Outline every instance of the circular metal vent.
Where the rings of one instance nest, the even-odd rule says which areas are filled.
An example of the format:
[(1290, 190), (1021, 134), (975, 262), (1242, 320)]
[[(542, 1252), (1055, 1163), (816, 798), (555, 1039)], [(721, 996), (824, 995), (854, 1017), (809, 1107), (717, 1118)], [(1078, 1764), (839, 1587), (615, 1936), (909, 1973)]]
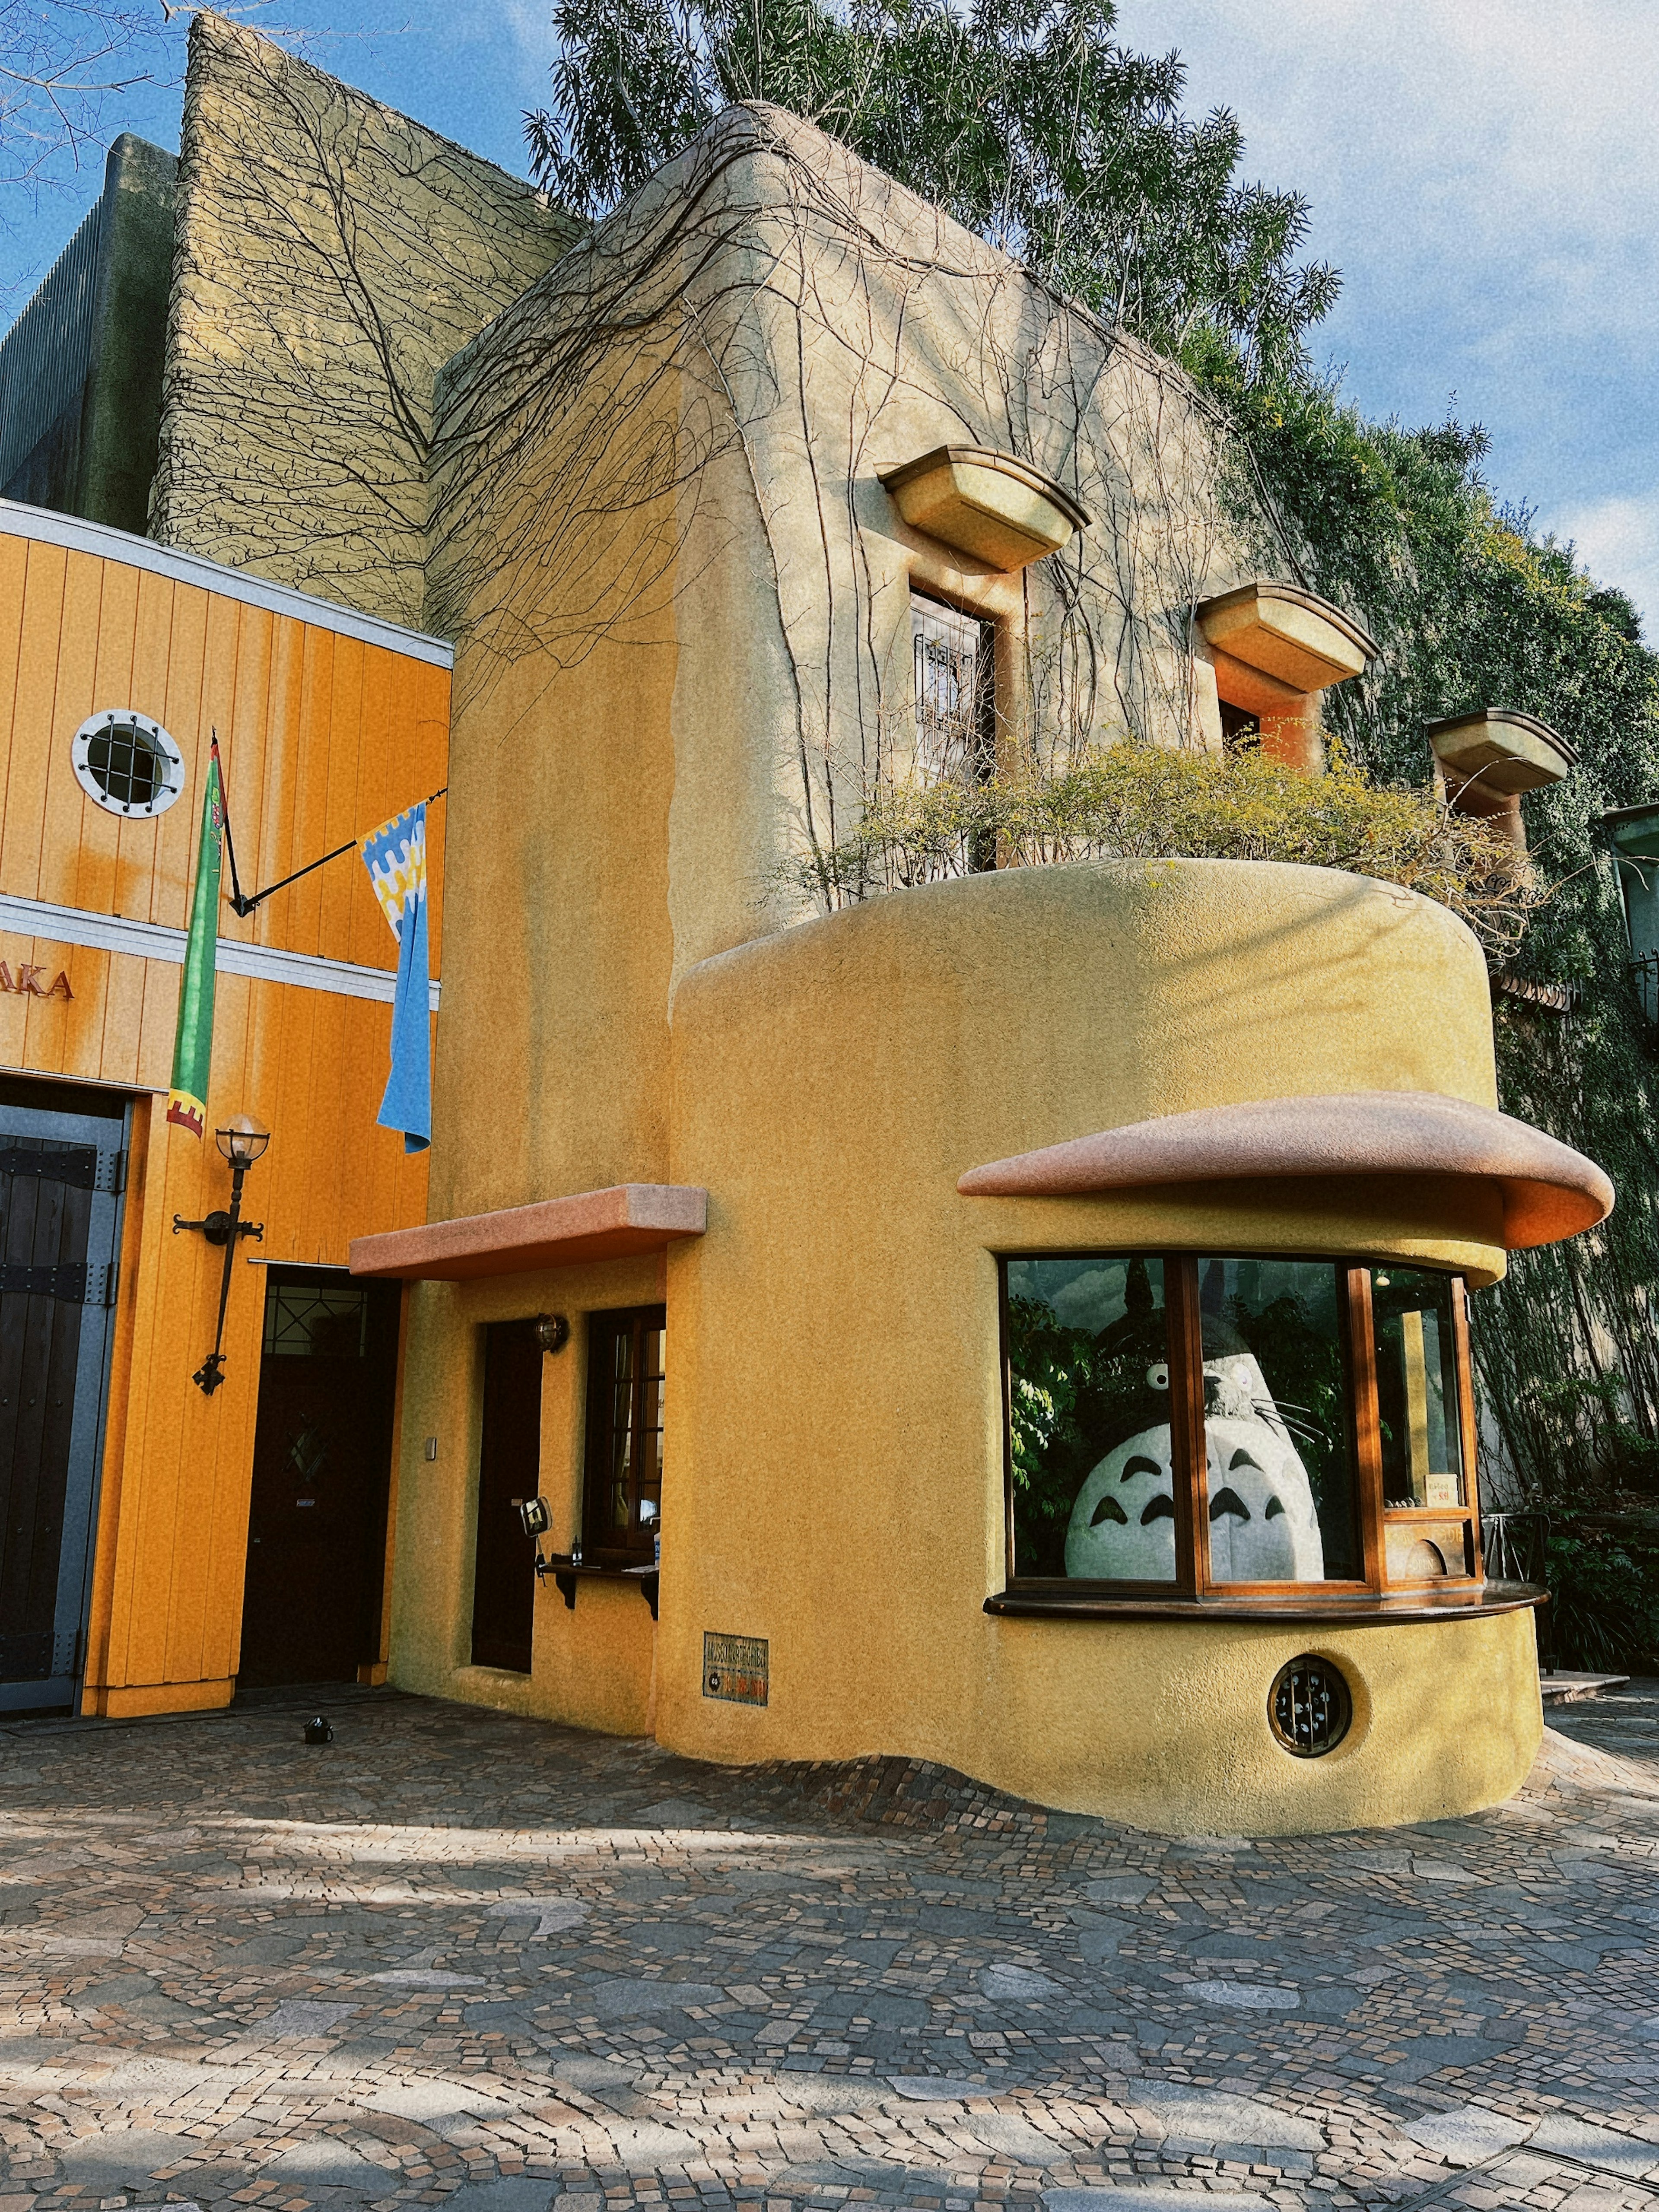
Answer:
[(128, 708), (100, 712), (83, 723), (72, 743), (74, 772), (83, 790), (100, 808), (127, 818), (153, 818), (167, 810), (179, 796), (185, 780), (182, 756), (171, 736), (156, 722)]
[(1283, 1747), (1297, 1757), (1318, 1757), (1335, 1748), (1346, 1735), (1352, 1717), (1352, 1696), (1342, 1674), (1330, 1661), (1313, 1655), (1303, 1655), (1289, 1662), (1275, 1677), (1268, 1698), (1268, 1715), (1275, 1736)]

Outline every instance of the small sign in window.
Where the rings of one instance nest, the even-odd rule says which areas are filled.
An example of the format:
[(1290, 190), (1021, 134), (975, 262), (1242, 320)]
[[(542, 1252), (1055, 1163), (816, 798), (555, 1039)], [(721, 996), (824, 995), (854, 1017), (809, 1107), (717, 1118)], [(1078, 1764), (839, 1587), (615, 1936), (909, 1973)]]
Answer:
[(765, 1707), (769, 1701), (769, 1640), (705, 1632), (703, 1658), (703, 1693), (705, 1697)]

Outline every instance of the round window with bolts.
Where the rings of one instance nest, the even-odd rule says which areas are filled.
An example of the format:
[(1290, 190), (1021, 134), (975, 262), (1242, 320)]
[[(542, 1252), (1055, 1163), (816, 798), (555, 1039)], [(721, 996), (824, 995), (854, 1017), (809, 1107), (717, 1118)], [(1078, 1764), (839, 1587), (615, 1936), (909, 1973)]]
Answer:
[(1269, 1694), (1268, 1715), (1274, 1735), (1283, 1748), (1301, 1758), (1315, 1758), (1334, 1751), (1347, 1735), (1353, 1711), (1349, 1687), (1340, 1670), (1328, 1660), (1306, 1653), (1291, 1661), (1277, 1674)]
[(72, 758), (77, 781), (96, 805), (121, 817), (152, 819), (165, 811), (181, 794), (185, 781), (184, 762), (177, 744), (161, 725), (131, 709), (102, 709), (82, 725), (73, 742)]

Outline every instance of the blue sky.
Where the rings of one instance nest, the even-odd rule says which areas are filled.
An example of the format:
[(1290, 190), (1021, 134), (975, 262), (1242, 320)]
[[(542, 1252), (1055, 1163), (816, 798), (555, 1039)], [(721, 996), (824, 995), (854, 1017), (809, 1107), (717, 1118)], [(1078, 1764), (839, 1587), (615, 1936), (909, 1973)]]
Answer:
[[(1632, 592), (1659, 641), (1659, 33), (1656, 0), (1121, 0), (1120, 29), (1131, 46), (1182, 52), (1194, 111), (1225, 104), (1238, 112), (1248, 138), (1247, 173), (1304, 190), (1314, 206), (1310, 251), (1343, 269), (1344, 300), (1316, 337), (1316, 352), (1344, 368), (1348, 392), (1369, 413), (1422, 422), (1454, 410), (1492, 434), (1489, 472), (1501, 496), (1535, 505), (1540, 524), (1574, 539), (1594, 572)], [(353, 0), (342, 31), (340, 0), (273, 0), (265, 27), (296, 30), (317, 63), (508, 167), (523, 170), (520, 112), (540, 98), (551, 43), (540, 0)], [(13, 208), (0, 242), (0, 282), (24, 286), (47, 264), (97, 191), (95, 167), (68, 191)], [(145, 88), (108, 119), (176, 146), (178, 90)]]

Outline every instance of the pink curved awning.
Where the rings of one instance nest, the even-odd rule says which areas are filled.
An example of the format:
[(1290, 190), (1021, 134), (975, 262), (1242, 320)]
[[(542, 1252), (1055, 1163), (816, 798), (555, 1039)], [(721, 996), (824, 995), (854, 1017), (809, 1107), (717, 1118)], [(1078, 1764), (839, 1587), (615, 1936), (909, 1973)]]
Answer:
[(1590, 1159), (1522, 1121), (1453, 1097), (1417, 1092), (1369, 1091), (1326, 1096), (1298, 1096), (1188, 1111), (1098, 1133), (969, 1170), (958, 1179), (958, 1191), (968, 1196), (1078, 1195), (1154, 1185), (1238, 1179), (1369, 1176), (1449, 1176), (1498, 1184), (1504, 1197), (1503, 1242), (1509, 1251), (1548, 1244), (1592, 1227), (1611, 1212), (1615, 1194), (1607, 1176)]

